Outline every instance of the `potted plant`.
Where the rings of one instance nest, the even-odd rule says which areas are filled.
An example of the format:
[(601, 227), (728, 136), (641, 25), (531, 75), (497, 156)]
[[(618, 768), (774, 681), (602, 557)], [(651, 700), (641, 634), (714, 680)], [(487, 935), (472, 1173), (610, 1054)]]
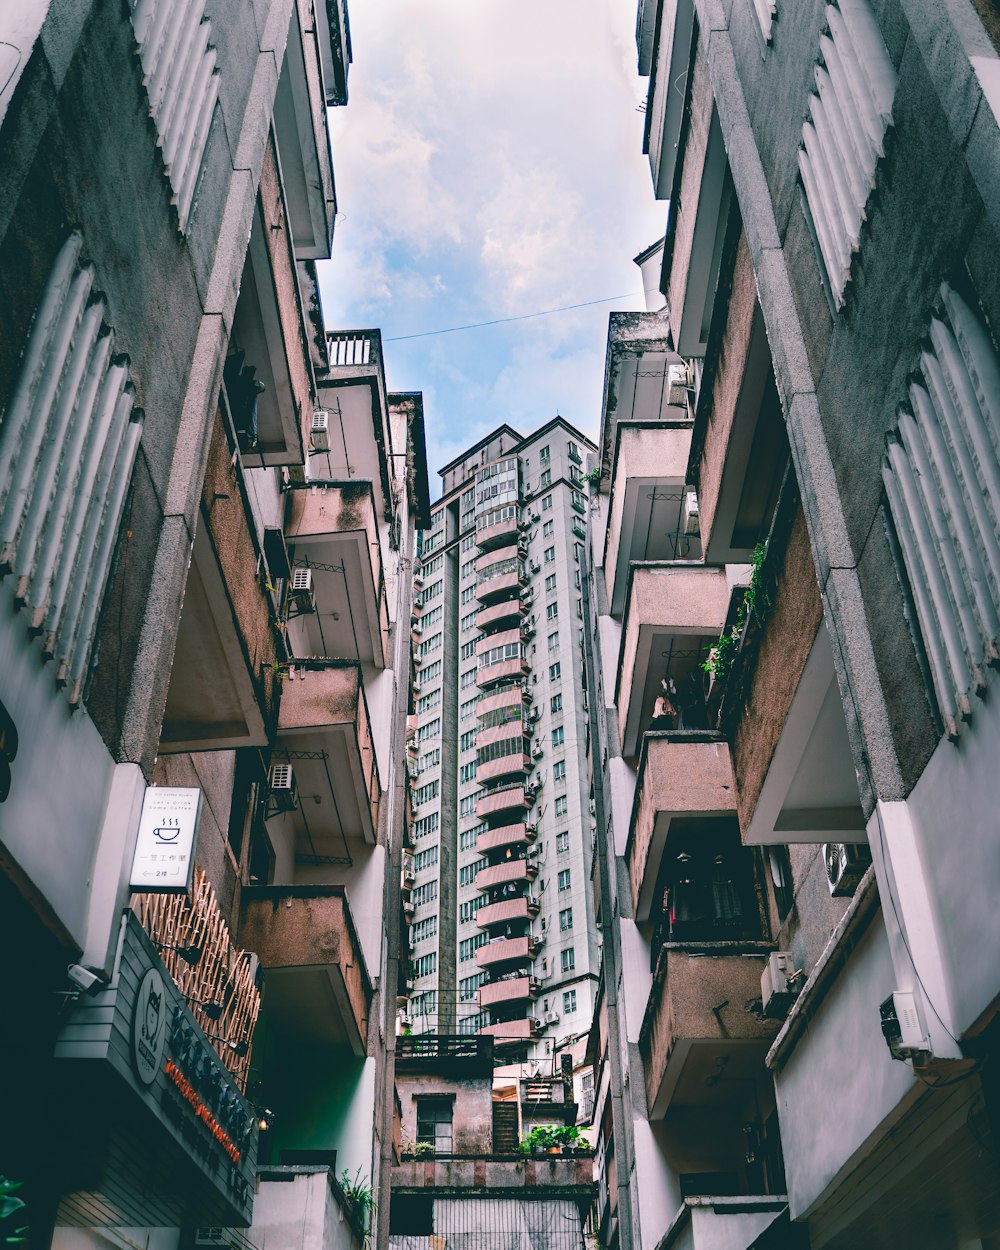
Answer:
[(587, 1142), (579, 1128), (574, 1125), (558, 1126), (552, 1130), (553, 1136), (565, 1154), (572, 1155), (585, 1152), (587, 1147)]
[(418, 1141), (413, 1151), (415, 1158), (433, 1158), (435, 1155), (435, 1147), (431, 1142), (425, 1141)]
[(521, 1140), (518, 1148), (520, 1152), (528, 1154), (542, 1155), (547, 1152), (558, 1153), (558, 1145), (553, 1138), (553, 1128), (545, 1125), (535, 1125)]

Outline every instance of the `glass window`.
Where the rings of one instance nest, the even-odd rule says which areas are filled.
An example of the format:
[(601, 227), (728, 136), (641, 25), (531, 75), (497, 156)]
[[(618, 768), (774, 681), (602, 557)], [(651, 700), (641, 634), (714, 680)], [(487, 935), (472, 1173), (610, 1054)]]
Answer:
[(556, 816), (566, 815), (568, 812), (568, 796), (559, 796), (555, 799), (554, 812)]
[(570, 869), (559, 871), (557, 880), (559, 893), (567, 891), (571, 888), (571, 878)]
[(561, 676), (561, 663), (557, 662), (549, 666), (549, 674), (550, 680), (558, 680)]
[(555, 549), (553, 545), (544, 550), (544, 563), (553, 563), (555, 560)]
[(568, 830), (557, 833), (555, 843), (557, 853), (563, 853), (568, 852), (569, 846), (569, 840)]
[(543, 538), (551, 538), (554, 534), (554, 520), (549, 520), (543, 523)]
[(560, 712), (563, 706), (563, 702), (561, 693), (558, 693), (550, 698), (550, 712), (554, 714)]
[(560, 952), (561, 972), (567, 972), (575, 970), (575, 949), (571, 947)]
[(551, 593), (555, 591), (557, 587), (557, 577), (554, 573), (547, 576), (544, 584), (546, 593)]
[(559, 635), (558, 631), (556, 631), (548, 636), (548, 650), (553, 651), (559, 649)]
[(560, 931), (564, 932), (572, 930), (573, 926), (573, 915), (572, 908), (567, 908), (559, 912), (559, 923)]
[(577, 1009), (577, 999), (576, 990), (570, 990), (563, 993), (563, 1010), (564, 1014), (573, 1014)]
[(547, 606), (546, 613), (547, 611), (547, 620), (551, 621), (558, 618), (558, 602), (553, 602)]
[(430, 1145), (437, 1154), (450, 1154), (452, 1147), (453, 1102), (451, 1098), (432, 1098), (420, 1097), (417, 1102), (417, 1143)]
[(551, 469), (546, 469), (541, 473), (540, 482), (540, 487), (543, 489), (551, 485), (552, 477)]
[(556, 761), (553, 767), (553, 779), (556, 781), (563, 781), (566, 777), (566, 764), (564, 760)]
[(563, 726), (558, 726), (553, 728), (552, 733), (552, 746), (558, 746), (563, 744), (565, 740), (565, 732)]
[(542, 506), (541, 504), (542, 511), (547, 511), (552, 509), (553, 505), (552, 496), (547, 494), (542, 500)]
[(548, 444), (540, 449), (540, 462), (544, 464), (548, 463), (550, 459), (550, 449)]

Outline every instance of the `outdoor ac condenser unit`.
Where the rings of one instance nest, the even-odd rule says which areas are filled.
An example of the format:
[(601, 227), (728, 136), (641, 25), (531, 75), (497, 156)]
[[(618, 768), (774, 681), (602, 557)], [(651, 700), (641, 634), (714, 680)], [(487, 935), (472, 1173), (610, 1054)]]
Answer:
[(849, 843), (829, 843), (823, 845), (823, 855), (826, 867), (828, 884), (831, 895), (840, 897), (852, 895), (871, 863), (871, 854), (868, 846)]
[(313, 412), (310, 429), (310, 443), (313, 450), (320, 451), (329, 451), (329, 412), (320, 409)]

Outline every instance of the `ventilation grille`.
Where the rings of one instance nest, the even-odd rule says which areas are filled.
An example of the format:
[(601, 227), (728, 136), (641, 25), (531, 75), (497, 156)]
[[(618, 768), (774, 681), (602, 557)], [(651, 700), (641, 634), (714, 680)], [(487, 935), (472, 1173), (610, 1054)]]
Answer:
[(29, 608), (32, 635), (42, 634), (45, 657), (59, 659), (57, 682), (71, 687), (71, 702), (79, 702), (141, 430), (125, 356), (114, 355), (114, 335), (105, 322), (106, 305), (94, 288), (94, 269), (81, 262), (82, 237), (74, 232), (65, 243), (54, 264), (21, 359), (20, 372), (0, 424), (0, 569), (15, 573), (17, 606)]
[(178, 214), (180, 230), (186, 231), (219, 91), (219, 76), (216, 51), (211, 42), (211, 22), (205, 15), (205, 0), (135, 0), (132, 16), (151, 113), (156, 126), (159, 145), (173, 193), (172, 201)]
[(834, 303), (840, 308), (849, 277), (852, 256), (860, 244), (860, 231), (879, 158), (884, 155), (884, 136), (890, 122), (897, 77), (867, 0), (842, 0), (826, 8), (827, 30), (820, 39), (820, 56), (814, 72), (816, 87), (810, 98), (798, 159), (801, 176)]
[(927, 346), (920, 356), (919, 371), (909, 388), (909, 406), (900, 410), (898, 432), (890, 436), (882, 475), (913, 597), (937, 699), (949, 736), (956, 737), (958, 720), (971, 716), (970, 694), (985, 694), (984, 664), (996, 664), (1000, 621), (1000, 363), (988, 332), (965, 301), (946, 284), (941, 290), (941, 312), (931, 318)]

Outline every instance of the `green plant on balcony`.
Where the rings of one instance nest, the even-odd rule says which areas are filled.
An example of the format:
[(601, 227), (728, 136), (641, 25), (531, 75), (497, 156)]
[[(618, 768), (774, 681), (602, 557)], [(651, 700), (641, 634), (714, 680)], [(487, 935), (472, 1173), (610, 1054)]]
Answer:
[(553, 1140), (567, 1153), (572, 1153), (580, 1149), (586, 1149), (588, 1144), (580, 1129), (575, 1125), (558, 1126), (552, 1130)]
[(365, 1245), (369, 1243), (373, 1229), (374, 1219), (377, 1209), (371, 1185), (359, 1166), (353, 1176), (345, 1169), (338, 1179), (339, 1186), (347, 1205), (354, 1213), (363, 1230)]
[(27, 1242), (28, 1223), (20, 1223), (26, 1211), (26, 1203), (16, 1195), (22, 1186), (21, 1182), (13, 1181), (0, 1173), (0, 1246), (11, 1246)]
[(763, 624), (767, 611), (771, 605), (770, 597), (764, 585), (762, 569), (767, 550), (767, 543), (762, 541), (754, 548), (751, 558), (751, 578), (745, 590), (735, 621), (729, 630), (724, 632), (710, 649), (707, 657), (702, 664), (703, 670), (717, 683), (724, 683), (730, 672), (742, 642), (748, 623), (752, 622), (758, 626)]
[(413, 1150), (414, 1157), (419, 1158), (430, 1158), (435, 1156), (435, 1147), (433, 1143), (425, 1140), (417, 1142)]
[(599, 466), (595, 466), (583, 475), (583, 479), (592, 486), (598, 485), (601, 479), (601, 470)]
[(519, 1152), (526, 1154), (567, 1153), (586, 1147), (587, 1143), (579, 1129), (574, 1125), (535, 1125), (520, 1141), (518, 1147)]

